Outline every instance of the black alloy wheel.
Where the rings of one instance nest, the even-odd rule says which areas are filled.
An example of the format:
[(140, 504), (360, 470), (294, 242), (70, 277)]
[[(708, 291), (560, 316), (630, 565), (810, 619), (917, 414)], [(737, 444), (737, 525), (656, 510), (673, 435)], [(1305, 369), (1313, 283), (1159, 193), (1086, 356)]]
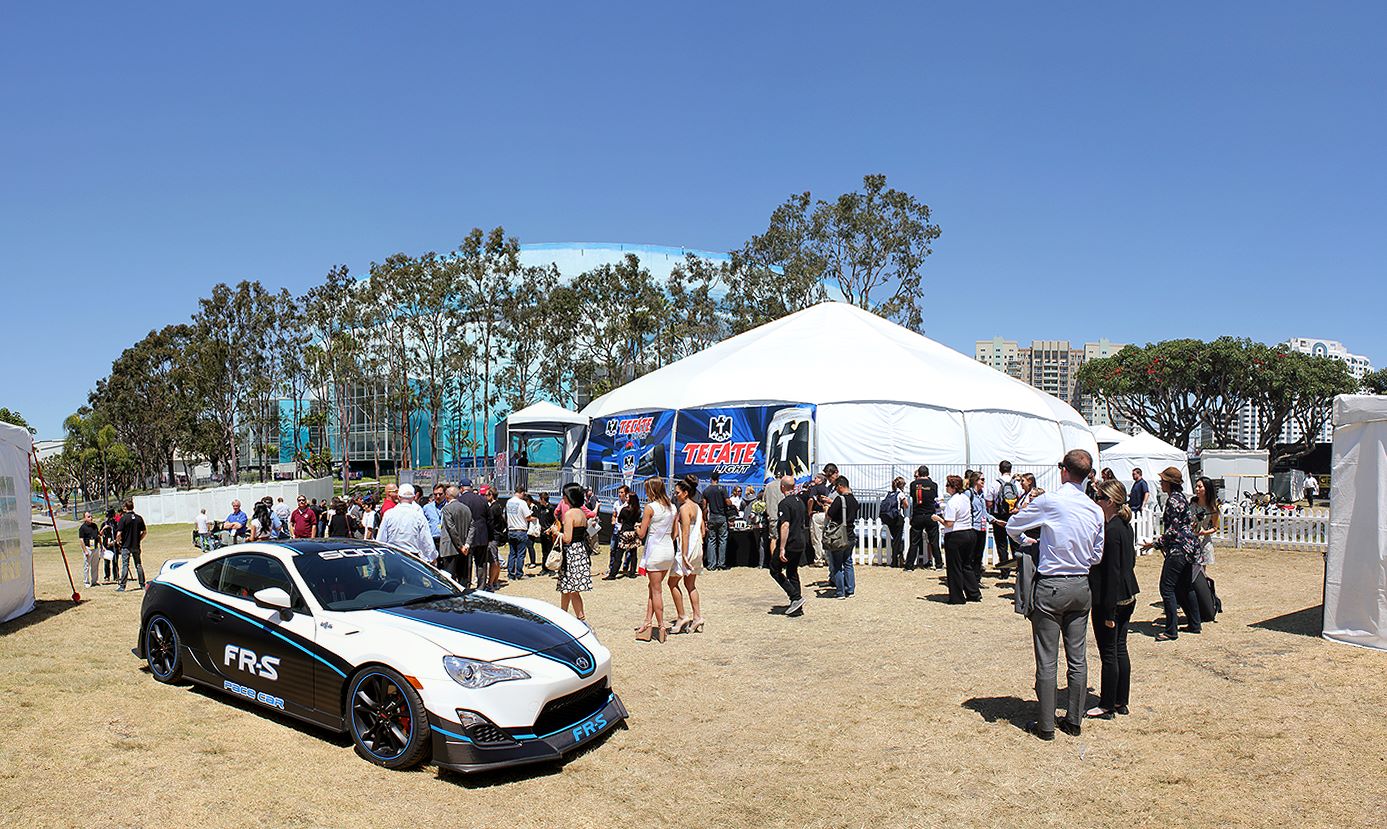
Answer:
[(372, 763), (391, 769), (405, 769), (420, 764), (430, 747), (430, 729), (422, 700), (411, 684), (395, 671), (379, 666), (371, 666), (353, 678), (348, 691), (347, 702), (349, 727), (357, 753)]
[(181, 642), (173, 624), (163, 615), (153, 615), (147, 622), (145, 632), (145, 653), (149, 670), (156, 680), (163, 683), (173, 683), (180, 679), (182, 674), (181, 651)]

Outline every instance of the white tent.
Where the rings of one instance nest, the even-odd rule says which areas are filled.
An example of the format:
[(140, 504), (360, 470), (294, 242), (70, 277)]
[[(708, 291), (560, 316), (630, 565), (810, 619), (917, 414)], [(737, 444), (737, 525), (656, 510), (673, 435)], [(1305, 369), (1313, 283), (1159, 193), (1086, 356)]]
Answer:
[(1337, 641), (1387, 650), (1387, 396), (1346, 395), (1335, 398), (1330, 521), (1323, 608), (1323, 637)]
[(1083, 448), (1096, 455), (1097, 446), (1083, 418), (1066, 403), (912, 331), (848, 304), (829, 302), (806, 309), (728, 339), (624, 385), (592, 401), (581, 413), (594, 420), (623, 414), (780, 405), (813, 405), (814, 463), (930, 465), (993, 468), (1001, 460), (1047, 468), (1051, 474), (1066, 449)]
[(33, 530), (31, 514), (29, 460), (33, 440), (27, 429), (0, 422), (0, 623), (30, 612), (35, 605), (33, 562)]
[(1099, 424), (1089, 427), (1098, 445), (1100, 453), (1104, 452), (1110, 447), (1126, 440), (1131, 436), (1108, 425)]
[(565, 465), (572, 465), (578, 462), (589, 421), (588, 417), (547, 401), (540, 401), (510, 414), (503, 422), (504, 433), (498, 445), (509, 451), (511, 435), (560, 438), (563, 444), (562, 459)]
[(1140, 468), (1153, 493), (1159, 489), (1159, 473), (1166, 468), (1173, 466), (1179, 469), (1184, 481), (1184, 491), (1192, 492), (1187, 453), (1149, 433), (1143, 431), (1100, 451), (1099, 468), (1110, 468), (1117, 480), (1123, 483), (1130, 490), (1132, 483), (1132, 470)]

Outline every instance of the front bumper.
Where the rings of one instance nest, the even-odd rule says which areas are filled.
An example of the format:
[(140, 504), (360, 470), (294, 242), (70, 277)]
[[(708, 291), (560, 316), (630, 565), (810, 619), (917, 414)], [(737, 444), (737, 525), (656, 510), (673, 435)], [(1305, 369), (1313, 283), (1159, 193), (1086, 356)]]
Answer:
[(459, 722), (430, 713), (430, 723), (433, 734), (433, 755), (435, 764), (440, 767), (463, 772), (476, 772), (526, 764), (560, 760), (566, 755), (613, 729), (628, 717), (628, 713), (618, 696), (610, 691), (601, 707), (564, 726), (552, 728), (543, 734), (523, 729), (495, 729), (510, 738), (504, 742), (482, 742), (466, 735), (467, 729)]

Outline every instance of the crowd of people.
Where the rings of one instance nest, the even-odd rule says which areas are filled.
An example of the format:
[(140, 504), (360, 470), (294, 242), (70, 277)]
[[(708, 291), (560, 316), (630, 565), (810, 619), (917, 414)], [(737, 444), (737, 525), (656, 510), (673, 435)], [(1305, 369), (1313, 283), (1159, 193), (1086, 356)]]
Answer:
[[(1138, 468), (1129, 489), (1106, 469), (1096, 473), (1089, 453), (1074, 449), (1059, 463), (1060, 487), (1047, 494), (1031, 473), (1014, 474), (1005, 460), (991, 482), (979, 469), (945, 477), (943, 493), (922, 464), (911, 482), (897, 476), (878, 505), (878, 515), (891, 537), (891, 567), (943, 570), (949, 604), (980, 602), (985, 542), (993, 536), (999, 575), (1014, 575), (1014, 608), (1031, 621), (1040, 716), (1026, 727), (1048, 741), (1057, 729), (1078, 735), (1083, 717), (1110, 719), (1128, 712), (1131, 672), (1127, 635), (1138, 593), (1133, 515), (1156, 499), (1162, 509), (1162, 533), (1140, 547), (1165, 554), (1159, 585), (1164, 611), (1157, 642), (1197, 633), (1218, 607), (1208, 575), (1220, 515), (1213, 480), (1199, 477), (1187, 498), (1180, 469), (1165, 468), (1154, 493)], [(786, 596), (785, 616), (802, 617), (806, 603), (799, 567), (827, 567), (825, 598), (848, 599), (857, 594), (853, 555), (861, 509), (847, 477), (831, 462), (804, 484), (787, 476), (763, 488), (724, 487), (715, 473), (703, 487), (693, 474), (675, 481), (671, 493), (662, 478), (646, 479), (638, 491), (621, 485), (607, 511), (611, 516), (610, 547), (604, 579), (646, 578), (638, 640), (666, 642), (669, 635), (705, 630), (698, 576), (706, 570), (728, 569), (729, 528), (752, 532), (754, 556)], [(455, 484), (439, 483), (426, 495), (409, 484), (386, 484), (383, 493), (320, 501), (299, 495), (294, 507), (266, 496), (248, 514), (237, 499), (224, 519), (213, 521), (202, 509), (195, 523), (194, 541), (203, 551), (243, 541), (294, 539), (374, 539), (406, 549), (450, 574), (463, 587), (495, 591), (522, 579), (545, 575), (554, 579), (562, 608), (587, 624), (583, 594), (593, 589), (593, 563), (601, 530), (598, 496), (592, 489), (571, 482), (553, 500), (547, 491), (534, 497), (520, 481), (505, 500), (493, 487), (462, 479)], [(129, 500), (99, 526), (89, 512), (78, 531), (85, 551), (84, 582), (96, 586), (100, 570), (123, 591), (132, 573), (145, 586), (140, 547), (147, 529)], [(1084, 709), (1087, 684), (1086, 639), (1090, 620), (1102, 664), (1099, 705)], [(1065, 719), (1055, 720), (1058, 653), (1065, 648), (1069, 691)], [(669, 590), (675, 618), (666, 620), (664, 591)]]

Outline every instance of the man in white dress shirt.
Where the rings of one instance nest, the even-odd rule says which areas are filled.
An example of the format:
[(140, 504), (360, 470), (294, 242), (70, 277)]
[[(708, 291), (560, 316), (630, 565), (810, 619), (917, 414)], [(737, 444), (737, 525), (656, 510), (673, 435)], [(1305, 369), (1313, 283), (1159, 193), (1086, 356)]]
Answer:
[(392, 544), (413, 552), (420, 558), (429, 562), (436, 560), (438, 553), (426, 518), (421, 507), (415, 503), (415, 491), (412, 485), (405, 484), (398, 487), (399, 502), (382, 517), (376, 539), (382, 542)]
[[(1040, 708), (1038, 720), (1027, 724), (1027, 730), (1044, 740), (1054, 739), (1057, 666), (1059, 641), (1062, 632), (1067, 664), (1067, 718), (1059, 723), (1060, 730), (1075, 737), (1080, 734), (1087, 690), (1086, 637), (1092, 600), (1088, 579), (1089, 570), (1102, 558), (1104, 537), (1102, 509), (1085, 494), (1084, 486), (1093, 464), (1090, 453), (1078, 449), (1069, 451), (1059, 465), (1062, 484), (1057, 490), (1039, 496), (1007, 521), (1007, 533), (1022, 545), (1037, 544), (1035, 593), (1030, 608), (1036, 666), (1036, 691)], [(1039, 542), (1025, 535), (1026, 529), (1040, 528)]]

